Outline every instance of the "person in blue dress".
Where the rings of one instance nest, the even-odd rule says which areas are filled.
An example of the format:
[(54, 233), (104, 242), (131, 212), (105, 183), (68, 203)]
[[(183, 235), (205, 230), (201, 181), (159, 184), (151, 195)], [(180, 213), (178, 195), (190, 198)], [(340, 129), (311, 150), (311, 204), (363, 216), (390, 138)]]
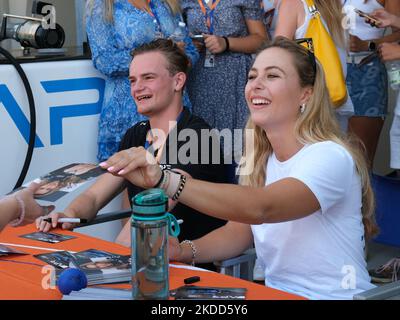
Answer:
[[(190, 73), (187, 87), (194, 114), (201, 117), (213, 128), (220, 130), (227, 128), (233, 133), (233, 129), (243, 129), (248, 118), (248, 111), (244, 95), (244, 89), (252, 60), (252, 56), (267, 38), (265, 27), (263, 23), (263, 13), (260, 0), (181, 0), (182, 13), (190, 33), (194, 35), (204, 34), (203, 43), (194, 40), (195, 45), (200, 49), (200, 59)], [(224, 148), (225, 156), (229, 155), (231, 150)], [(239, 156), (241, 150), (234, 150)]]
[[(117, 151), (122, 137), (129, 128), (139, 121), (144, 120), (143, 116), (139, 115), (130, 93), (130, 84), (128, 78), (129, 65), (132, 58), (130, 54), (134, 48), (160, 37), (168, 38), (172, 35), (181, 20), (181, 16), (177, 0), (88, 0), (86, 11), (86, 26), (94, 67), (104, 74), (106, 78), (104, 98), (99, 122), (98, 145), (98, 152), (97, 157), (100, 162), (107, 159)], [(189, 57), (193, 66), (198, 58), (198, 53), (187, 33), (186, 37), (181, 46)], [(184, 98), (184, 106), (191, 107), (187, 94)]]

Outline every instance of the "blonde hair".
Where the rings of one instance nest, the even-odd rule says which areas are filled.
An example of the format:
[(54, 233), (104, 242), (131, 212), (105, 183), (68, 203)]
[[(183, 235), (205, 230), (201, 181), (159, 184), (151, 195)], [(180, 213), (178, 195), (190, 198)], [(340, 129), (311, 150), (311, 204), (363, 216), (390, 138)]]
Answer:
[(314, 0), (315, 5), (320, 12), (323, 18), (326, 23), (330, 33), (335, 43), (339, 46), (343, 48), (345, 47), (345, 33), (342, 25), (342, 21), (344, 17), (344, 13), (342, 11), (342, 5), (341, 0)]
[[(104, 2), (104, 17), (106, 21), (112, 23), (113, 21), (113, 10), (114, 0), (103, 0)], [(169, 7), (170, 9), (172, 14), (175, 15), (179, 14), (181, 11), (180, 7), (179, 2), (178, 0), (163, 0)], [(89, 0), (89, 8), (90, 10), (92, 9), (94, 0)]]
[[(266, 44), (262, 47), (257, 55), (262, 51), (275, 47), (288, 51), (291, 55), (300, 80), (300, 84), (303, 88), (309, 86), (313, 87), (313, 94), (308, 102), (304, 112), (300, 114), (296, 126), (295, 131), (299, 141), (303, 144), (310, 144), (325, 141), (332, 141), (344, 147), (351, 155), (354, 161), (356, 169), (360, 177), (362, 189), (362, 211), (364, 228), (366, 237), (370, 237), (377, 233), (378, 229), (374, 217), (375, 205), (374, 196), (370, 182), (369, 173), (364, 154), (355, 145), (351, 138), (347, 138), (341, 133), (339, 125), (336, 120), (330, 98), (326, 86), (323, 69), (319, 62), (316, 60), (316, 72), (314, 71), (312, 61), (307, 49), (290, 40), (283, 37), (278, 37), (271, 42)], [(256, 187), (261, 187), (265, 185), (266, 174), (266, 164), (273, 151), (272, 147), (264, 130), (258, 126), (249, 118), (245, 129), (254, 129), (254, 147), (250, 150), (245, 149), (244, 157), (242, 163), (254, 163), (254, 168), (250, 174), (246, 175), (240, 175), (239, 184)]]

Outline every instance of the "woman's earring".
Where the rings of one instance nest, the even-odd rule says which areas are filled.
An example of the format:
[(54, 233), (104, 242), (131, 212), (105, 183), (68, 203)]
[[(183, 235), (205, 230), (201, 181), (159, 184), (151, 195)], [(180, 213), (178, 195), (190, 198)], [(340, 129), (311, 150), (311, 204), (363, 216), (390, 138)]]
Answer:
[(304, 113), (306, 105), (304, 102), (300, 107), (300, 113)]

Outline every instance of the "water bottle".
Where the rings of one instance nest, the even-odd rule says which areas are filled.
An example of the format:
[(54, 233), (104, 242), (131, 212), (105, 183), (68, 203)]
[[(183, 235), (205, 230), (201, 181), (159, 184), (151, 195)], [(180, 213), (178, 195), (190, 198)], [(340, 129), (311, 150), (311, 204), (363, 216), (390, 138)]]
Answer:
[(398, 60), (396, 61), (391, 61), (387, 63), (388, 80), (390, 85), (393, 90), (399, 90), (400, 88), (400, 61)]
[(150, 189), (137, 194), (133, 199), (131, 223), (131, 238), (132, 286), (132, 297), (136, 300), (153, 300), (168, 299), (169, 295), (169, 267), (168, 244), (168, 234), (176, 237), (179, 233), (179, 226), (174, 216), (167, 212), (168, 203), (168, 199), (163, 190), (159, 189)]
[(173, 33), (170, 37), (174, 42), (180, 42), (184, 41), (186, 33), (186, 25), (184, 22), (180, 21), (178, 24), (177, 28), (175, 29)]

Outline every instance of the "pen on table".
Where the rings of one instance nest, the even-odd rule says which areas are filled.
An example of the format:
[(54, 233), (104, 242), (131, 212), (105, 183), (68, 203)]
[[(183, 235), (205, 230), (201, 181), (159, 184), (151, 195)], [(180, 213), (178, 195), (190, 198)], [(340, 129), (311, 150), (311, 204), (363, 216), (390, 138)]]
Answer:
[[(87, 223), (87, 219), (75, 218), (59, 218), (57, 222), (60, 223)], [(51, 223), (52, 221), (52, 219), (50, 218), (46, 218), (42, 220)]]

